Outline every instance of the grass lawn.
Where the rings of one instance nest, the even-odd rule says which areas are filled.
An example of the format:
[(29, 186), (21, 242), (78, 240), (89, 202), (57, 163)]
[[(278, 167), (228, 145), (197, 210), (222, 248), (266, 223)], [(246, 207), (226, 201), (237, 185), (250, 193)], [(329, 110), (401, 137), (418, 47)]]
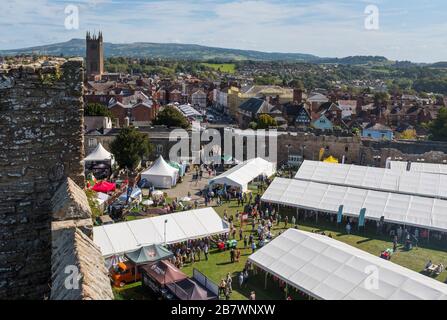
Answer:
[[(196, 268), (218, 284), (222, 278), (231, 272), (233, 279), (233, 292), (230, 299), (244, 300), (248, 298), (250, 291), (254, 290), (258, 299), (285, 299), (284, 292), (274, 283), (268, 281), (267, 289), (264, 288), (265, 278), (261, 276), (251, 277), (247, 287), (239, 288), (237, 278), (239, 272), (243, 269), (248, 257), (251, 253), (251, 249), (243, 249), (243, 242), (239, 241), (238, 246), (241, 250), (241, 260), (237, 263), (231, 263), (229, 251), (220, 252), (216, 250), (210, 251), (209, 260), (205, 262), (202, 255), (202, 261), (185, 266), (182, 271), (191, 276), (194, 268)], [(325, 231), (326, 234), (331, 233), (334, 239), (341, 241), (377, 256), (386, 248), (392, 248), (392, 241), (387, 237), (378, 235), (374, 232), (359, 234), (354, 229), (352, 234), (348, 235), (334, 223), (320, 218), (317, 224), (316, 220), (298, 221), (298, 229), (305, 231)], [(447, 246), (435, 243), (425, 244), (420, 243), (418, 248), (414, 248), (410, 251), (405, 251), (398, 247), (398, 251), (393, 254), (391, 261), (418, 272), (422, 271), (427, 261), (431, 260), (435, 263), (442, 263), (447, 266)], [(137, 300), (141, 293), (141, 288), (137, 285), (132, 285), (128, 288), (124, 287), (119, 293), (115, 291), (117, 299), (132, 297)], [(242, 206), (237, 206), (237, 202), (233, 201), (214, 208), (219, 215), (223, 216), (224, 210), (230, 215), (234, 215), (238, 211), (242, 211)], [(291, 216), (295, 214), (295, 210), (280, 208), (280, 213), (283, 217), (287, 214), (291, 222)], [(286, 229), (283, 222), (273, 227), (272, 233), (277, 234)], [(443, 281), (447, 280), (447, 271), (436, 277), (436, 280)], [(251, 224), (243, 227), (244, 234), (249, 234), (251, 230)], [(250, 186), (254, 194), (256, 194), (256, 186)], [(234, 224), (239, 229), (239, 222)]]
[(202, 65), (209, 67), (217, 71), (219, 71), (225, 73), (234, 74), (235, 72), (235, 64), (228, 63), (224, 64), (218, 64), (206, 63), (202, 63)]

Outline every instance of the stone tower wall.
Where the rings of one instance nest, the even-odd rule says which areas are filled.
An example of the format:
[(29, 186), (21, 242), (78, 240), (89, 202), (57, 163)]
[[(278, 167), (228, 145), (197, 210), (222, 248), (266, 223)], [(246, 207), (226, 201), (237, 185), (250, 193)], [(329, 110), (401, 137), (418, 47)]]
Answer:
[(103, 40), (101, 32), (98, 36), (92, 36), (91, 37), (89, 33), (86, 38), (86, 67), (87, 77), (98, 75), (102, 75), (104, 72), (104, 67)]
[(80, 186), (84, 187), (84, 177), (82, 161), (84, 156), (83, 135), (83, 59), (54, 59), (33, 64), (14, 66), (4, 66), (0, 70), (0, 262), (0, 299), (42, 299), (48, 297), (50, 289), (51, 265), (51, 199), (57, 188), (67, 176)]

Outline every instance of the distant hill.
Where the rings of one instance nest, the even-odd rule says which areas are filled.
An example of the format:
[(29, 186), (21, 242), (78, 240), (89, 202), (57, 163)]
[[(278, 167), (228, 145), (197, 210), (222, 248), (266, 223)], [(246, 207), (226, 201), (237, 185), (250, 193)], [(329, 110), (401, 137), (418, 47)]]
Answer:
[[(134, 57), (144, 57), (174, 59), (197, 60), (267, 60), (286, 60), (308, 62), (318, 60), (318, 57), (309, 54), (291, 53), (271, 53), (249, 50), (227, 49), (188, 44), (164, 43), (145, 43), (141, 42), (125, 44), (115, 44), (105, 42), (104, 49), (106, 57), (115, 57), (119, 56)], [(81, 39), (73, 39), (66, 42), (40, 46), (20, 49), (8, 50), (0, 50), (0, 55), (39, 54), (73, 56), (85, 56), (85, 40)]]
[[(270, 61), (289, 61), (319, 63), (334, 63), (352, 65), (382, 65), (392, 63), (384, 57), (376, 56), (354, 56), (343, 58), (321, 58), (314, 55), (297, 53), (286, 53), (264, 52), (249, 50), (229, 49), (203, 46), (199, 45), (168, 43), (147, 43), (141, 42), (125, 44), (115, 44), (106, 42), (104, 45), (106, 57), (115, 57), (119, 56), (132, 57), (142, 57), (185, 60), (198, 60), (202, 61), (211, 60), (247, 60)], [(20, 49), (10, 50), (0, 50), (0, 55), (41, 54), (60, 56), (85, 56), (85, 40), (81, 39), (73, 39), (66, 42)]]
[(429, 65), (430, 67), (439, 68), (447, 68), (447, 62), (439, 62)]

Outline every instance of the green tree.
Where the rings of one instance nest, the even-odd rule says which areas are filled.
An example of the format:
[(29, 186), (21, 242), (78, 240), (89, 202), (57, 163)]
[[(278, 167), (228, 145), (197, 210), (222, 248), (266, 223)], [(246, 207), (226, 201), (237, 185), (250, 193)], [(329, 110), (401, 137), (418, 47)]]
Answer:
[(179, 110), (172, 106), (168, 106), (163, 109), (163, 110), (159, 112), (155, 121), (154, 122), (155, 125), (165, 125), (169, 127), (180, 127), (185, 129), (189, 127), (189, 123), (188, 121)]
[(417, 138), (417, 134), (415, 129), (406, 129), (399, 135), (399, 139), (406, 140), (415, 140)]
[(131, 127), (121, 129), (119, 134), (116, 138), (111, 144), (111, 151), (114, 155), (117, 162), (120, 167), (132, 170), (139, 164), (143, 157), (147, 156), (152, 150), (152, 146), (147, 135), (138, 131), (135, 127)]
[(91, 103), (87, 104), (84, 110), (84, 115), (87, 116), (101, 116), (112, 117), (112, 113), (109, 111), (107, 107), (101, 104), (97, 103)]
[(447, 109), (446, 107), (442, 107), (439, 111), (437, 118), (428, 125), (430, 134), (430, 138), (431, 140), (440, 141), (447, 141)]
[(257, 129), (267, 129), (270, 127), (276, 127), (277, 125), (277, 124), (276, 120), (269, 115), (267, 114), (263, 114), (259, 116), (257, 123)]
[(361, 132), (359, 128), (353, 128), (352, 130), (352, 134), (356, 136), (360, 136)]
[(253, 130), (256, 130), (257, 128), (257, 123), (253, 121), (249, 123), (248, 127)]
[(388, 93), (384, 92), (378, 92), (374, 94), (374, 101), (375, 105), (379, 106), (384, 105), (385, 105), (389, 102), (390, 98), (390, 96)]

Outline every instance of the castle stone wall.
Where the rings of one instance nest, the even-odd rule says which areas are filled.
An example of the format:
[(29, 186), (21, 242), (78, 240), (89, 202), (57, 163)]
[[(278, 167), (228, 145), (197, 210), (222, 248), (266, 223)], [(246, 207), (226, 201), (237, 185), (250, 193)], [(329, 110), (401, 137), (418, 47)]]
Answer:
[(83, 187), (84, 181), (82, 160), (84, 156), (83, 135), (83, 64), (82, 59), (53, 59), (29, 65), (9, 66), (0, 70), (0, 266), (0, 299), (42, 299), (48, 297), (50, 289), (51, 265), (51, 199), (58, 186), (68, 177)]

